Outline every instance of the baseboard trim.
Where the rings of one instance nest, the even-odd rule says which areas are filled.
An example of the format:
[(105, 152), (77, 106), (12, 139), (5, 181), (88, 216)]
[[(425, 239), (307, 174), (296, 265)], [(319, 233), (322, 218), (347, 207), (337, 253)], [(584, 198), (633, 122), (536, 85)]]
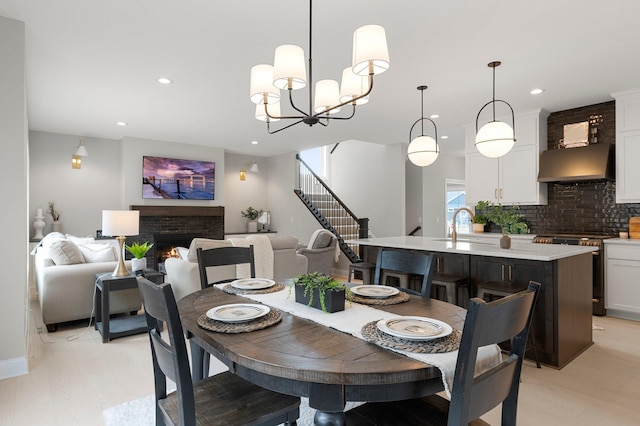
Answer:
[(28, 365), (27, 360), (24, 356), (19, 358), (16, 358), (0, 361), (0, 380), (19, 376), (28, 374)]

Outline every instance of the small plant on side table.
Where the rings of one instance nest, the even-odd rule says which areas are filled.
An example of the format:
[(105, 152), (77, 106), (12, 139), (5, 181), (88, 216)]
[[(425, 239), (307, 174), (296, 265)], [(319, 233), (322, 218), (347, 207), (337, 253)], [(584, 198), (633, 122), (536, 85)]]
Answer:
[(293, 286), (290, 287), (289, 294), (295, 286), (296, 302), (320, 309), (324, 312), (335, 312), (344, 310), (344, 302), (345, 298), (351, 299), (351, 292), (345, 284), (330, 277), (316, 272), (308, 274), (305, 274), (293, 279)]
[(145, 256), (148, 251), (154, 246), (147, 241), (141, 244), (137, 242), (135, 242), (130, 245), (125, 245), (125, 250), (132, 254), (134, 257), (131, 262), (133, 271), (145, 270), (147, 265)]

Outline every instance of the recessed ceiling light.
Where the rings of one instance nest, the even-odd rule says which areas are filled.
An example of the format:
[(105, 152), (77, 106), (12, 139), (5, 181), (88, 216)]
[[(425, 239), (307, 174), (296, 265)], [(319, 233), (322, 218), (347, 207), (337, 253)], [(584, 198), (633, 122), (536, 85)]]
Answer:
[(434, 119), (439, 118), (439, 115), (437, 114), (433, 114), (429, 116), (431, 117), (430, 118)]
[(116, 124), (119, 126), (127, 126), (128, 123), (127, 123), (123, 121), (118, 121)]
[(546, 89), (537, 88), (536, 89), (532, 89), (529, 94), (536, 95), (543, 93), (545, 90)]
[(440, 137), (442, 138), (440, 139), (446, 139), (450, 138), (446, 135), (444, 135)]
[(251, 142), (251, 144), (256, 145), (260, 142), (254, 140), (254, 141)]
[(168, 78), (165, 77), (161, 77), (157, 79), (157, 82), (161, 84), (171, 84), (172, 82), (172, 80)]

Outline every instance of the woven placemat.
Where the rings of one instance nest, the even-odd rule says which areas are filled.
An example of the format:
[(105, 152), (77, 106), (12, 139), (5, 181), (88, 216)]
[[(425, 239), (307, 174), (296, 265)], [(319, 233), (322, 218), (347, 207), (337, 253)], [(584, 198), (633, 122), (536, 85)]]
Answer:
[(238, 323), (228, 323), (211, 319), (204, 314), (199, 317), (197, 322), (199, 326), (207, 330), (216, 332), (232, 334), (243, 333), (263, 329), (278, 323), (282, 320), (282, 313), (272, 308), (271, 311), (262, 317), (251, 321)]
[(379, 298), (363, 297), (356, 294), (352, 292), (352, 302), (368, 305), (390, 305), (402, 303), (410, 300), (410, 296), (406, 293), (401, 291), (393, 296), (391, 296), (384, 298)]
[(363, 337), (370, 342), (385, 347), (417, 353), (441, 353), (454, 351), (459, 348), (462, 332), (455, 329), (446, 337), (423, 341), (413, 341), (400, 338), (386, 334), (379, 330), (377, 326), (377, 321), (373, 321), (364, 325), (361, 330)]
[(230, 284), (226, 285), (222, 288), (224, 292), (231, 294), (240, 295), (261, 294), (265, 294), (277, 292), (283, 290), (286, 286), (282, 283), (277, 283), (270, 287), (262, 289), (240, 289), (235, 287)]

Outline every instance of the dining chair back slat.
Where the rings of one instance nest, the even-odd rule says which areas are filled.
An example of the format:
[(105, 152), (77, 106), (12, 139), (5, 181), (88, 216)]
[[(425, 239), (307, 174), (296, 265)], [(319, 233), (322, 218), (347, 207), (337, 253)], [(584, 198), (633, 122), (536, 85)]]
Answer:
[[(540, 287), (539, 283), (531, 281), (527, 289), (489, 303), (477, 298), (471, 299), (465, 320), (457, 360), (450, 402), (437, 395), (412, 400), (376, 403), (368, 403), (347, 412), (347, 423), (352, 426), (391, 424), (404, 425), (445, 425), (449, 426), (488, 425), (478, 418), (502, 403), (502, 426), (516, 426), (517, 405), (520, 377), (528, 333)], [(511, 347), (509, 355), (497, 365), (474, 377), (478, 349), (483, 346), (500, 343), (505, 340), (511, 340)]]
[(421, 291), (419, 292), (410, 289), (400, 288), (406, 292), (412, 294), (430, 298), (432, 282), (435, 264), (433, 255), (423, 252), (403, 250), (394, 250), (382, 248), (378, 250), (374, 279), (374, 284), (386, 284), (381, 281), (384, 270), (394, 271), (398, 271), (403, 273), (422, 276)]
[[(190, 372), (189, 361), (181, 321), (173, 292), (170, 283), (158, 285), (142, 277), (138, 277), (138, 284), (143, 302), (150, 340), (154, 375), (156, 415), (156, 425), (213, 425), (217, 426), (236, 425), (268, 425), (293, 424), (299, 416), (299, 398), (281, 394), (265, 389), (244, 380), (230, 372), (221, 373), (204, 379), (193, 384)], [(176, 384), (176, 391), (167, 394), (167, 377)], [(167, 325), (166, 337), (162, 335), (162, 323)]]
[(202, 248), (197, 248), (197, 258), (198, 260), (201, 288), (204, 289), (213, 285), (232, 281), (237, 278), (232, 278), (213, 282), (209, 281), (207, 270), (210, 267), (248, 264), (250, 267), (250, 277), (255, 279), (256, 275), (253, 244), (248, 247), (220, 247), (203, 250)]

